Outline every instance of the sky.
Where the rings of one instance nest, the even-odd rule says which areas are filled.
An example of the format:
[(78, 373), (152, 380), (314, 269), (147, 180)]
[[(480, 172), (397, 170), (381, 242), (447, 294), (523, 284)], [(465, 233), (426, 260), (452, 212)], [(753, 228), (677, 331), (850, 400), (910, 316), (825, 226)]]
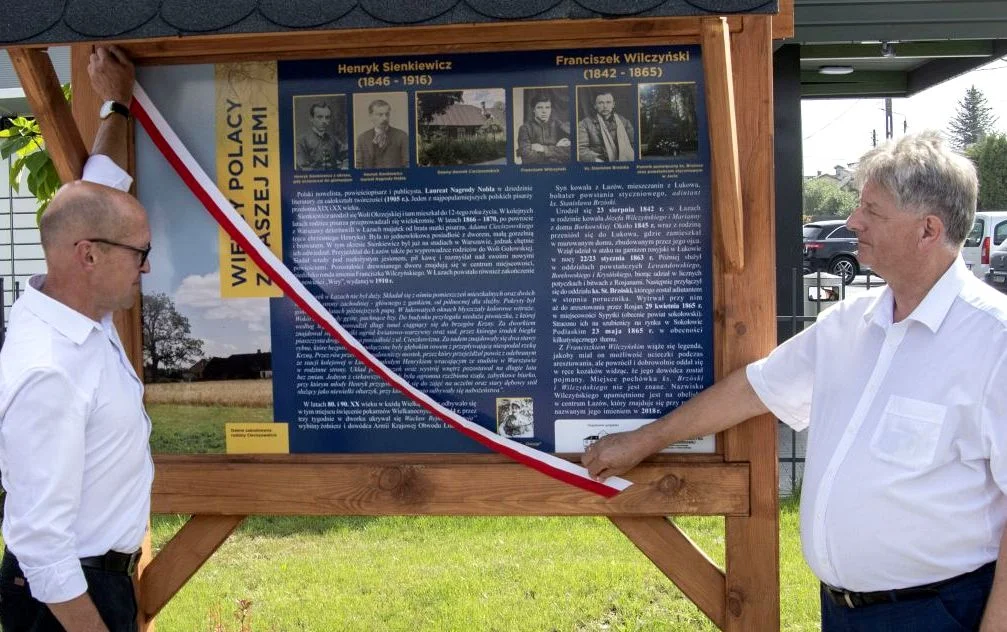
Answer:
[[(828, 99), (804, 100), (802, 104), (802, 125), (804, 175), (815, 175), (819, 172), (832, 173), (835, 165), (856, 162), (861, 155), (871, 149), (871, 129), (877, 130), (879, 142), (884, 139), (885, 128), (884, 99)], [(903, 123), (907, 124), (909, 132), (931, 129), (945, 131), (967, 89), (973, 85), (983, 92), (994, 114), (999, 117), (997, 128), (1001, 131), (1007, 130), (1007, 59), (998, 59), (970, 72), (930, 88), (909, 98), (893, 99), (894, 132), (897, 137), (903, 133)]]
[[(138, 197), (147, 209), (152, 232), (151, 271), (141, 282), (145, 294), (165, 293), (172, 299), (177, 310), (189, 319), (193, 336), (202, 340), (204, 356), (211, 357), (271, 350), (269, 299), (221, 299), (219, 286), (218, 228), (167, 163), (143, 131), (137, 131), (136, 142)], [(215, 105), (214, 68), (210, 65), (186, 66), (141, 67), (138, 71), (138, 80), (194, 157), (213, 178), (216, 172), (214, 127)]]

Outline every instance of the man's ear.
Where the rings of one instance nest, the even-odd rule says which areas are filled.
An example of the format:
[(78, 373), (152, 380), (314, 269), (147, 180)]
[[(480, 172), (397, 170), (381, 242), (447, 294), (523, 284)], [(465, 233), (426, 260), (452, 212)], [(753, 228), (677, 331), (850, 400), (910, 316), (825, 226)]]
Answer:
[(925, 216), (921, 229), (920, 240), (921, 245), (926, 244), (936, 243), (944, 239), (945, 232), (945, 228), (941, 219), (937, 215), (929, 214)]
[(74, 259), (77, 264), (82, 267), (89, 268), (95, 266), (95, 245), (89, 241), (83, 240), (76, 243), (74, 247)]

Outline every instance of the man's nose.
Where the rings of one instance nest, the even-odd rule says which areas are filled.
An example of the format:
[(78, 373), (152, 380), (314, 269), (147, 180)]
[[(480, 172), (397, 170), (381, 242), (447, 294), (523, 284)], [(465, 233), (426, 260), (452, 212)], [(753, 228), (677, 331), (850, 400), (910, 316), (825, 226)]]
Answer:
[(846, 227), (850, 230), (854, 232), (858, 232), (861, 228), (860, 219), (860, 208), (858, 205), (851, 213), (848, 217), (846, 221)]

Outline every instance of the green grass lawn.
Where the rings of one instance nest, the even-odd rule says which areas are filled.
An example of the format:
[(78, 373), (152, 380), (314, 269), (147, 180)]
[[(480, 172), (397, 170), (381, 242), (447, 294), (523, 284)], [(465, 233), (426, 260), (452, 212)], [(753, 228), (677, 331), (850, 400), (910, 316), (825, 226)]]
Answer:
[(225, 453), (224, 422), (273, 422), (272, 411), (268, 408), (242, 408), (226, 406), (197, 406), (157, 404), (147, 406), (147, 410), (152, 422), (151, 445), (153, 453), (186, 453), (190, 454)]
[[(156, 618), (158, 632), (228, 631), (232, 630), (277, 631), (544, 631), (715, 630), (714, 626), (605, 518), (504, 518), (396, 517), (284, 518), (250, 517)], [(224, 452), (223, 421), (270, 421), (269, 409), (154, 405), (148, 408), (154, 424), (152, 443), (155, 452)], [(781, 509), (781, 627), (783, 631), (818, 630), (817, 584), (800, 555), (796, 503), (785, 503)], [(717, 562), (723, 564), (723, 518), (681, 518), (677, 522)], [(183, 516), (156, 516), (153, 523), (154, 547), (159, 549), (185, 521)]]
[[(267, 518), (250, 518), (158, 616), (158, 631), (239, 630), (239, 601), (251, 602), (244, 613), (251, 630), (519, 631), (568, 630), (713, 630), (717, 629), (605, 518)], [(786, 504), (781, 511), (781, 629), (791, 631), (818, 629), (817, 585), (801, 558), (796, 527), (796, 508)], [(723, 518), (683, 518), (677, 522), (720, 564), (723, 558)], [(184, 519), (161, 515), (154, 522), (155, 549), (167, 540)]]

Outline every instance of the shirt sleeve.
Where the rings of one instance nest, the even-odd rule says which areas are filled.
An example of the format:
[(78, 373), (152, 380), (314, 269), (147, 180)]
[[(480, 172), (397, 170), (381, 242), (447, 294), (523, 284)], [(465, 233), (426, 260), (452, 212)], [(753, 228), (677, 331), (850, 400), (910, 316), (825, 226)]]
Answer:
[(87, 586), (79, 561), (73, 528), (79, 509), (84, 467), (86, 418), (89, 402), (72, 384), (66, 374), (55, 367), (31, 370), (13, 388), (10, 403), (4, 412), (0, 435), (7, 462), (3, 483), (6, 490), (4, 534), (5, 543), (17, 558), (30, 586), (32, 596), (44, 603), (64, 602), (85, 593)]
[(798, 432), (809, 426), (815, 368), (815, 355), (820, 327), (829, 326), (821, 320), (776, 348), (766, 357), (746, 366), (746, 375), (751, 386), (761, 401), (779, 419)]
[(1003, 388), (1007, 381), (1007, 355), (1001, 355), (985, 386), (981, 408), (981, 425), (983, 438), (991, 472), (995, 482), (1001, 490), (1007, 493), (1007, 388)]
[(124, 191), (128, 191), (133, 181), (132, 177), (107, 156), (102, 154), (95, 154), (90, 156), (83, 169), (82, 180), (101, 184)]

